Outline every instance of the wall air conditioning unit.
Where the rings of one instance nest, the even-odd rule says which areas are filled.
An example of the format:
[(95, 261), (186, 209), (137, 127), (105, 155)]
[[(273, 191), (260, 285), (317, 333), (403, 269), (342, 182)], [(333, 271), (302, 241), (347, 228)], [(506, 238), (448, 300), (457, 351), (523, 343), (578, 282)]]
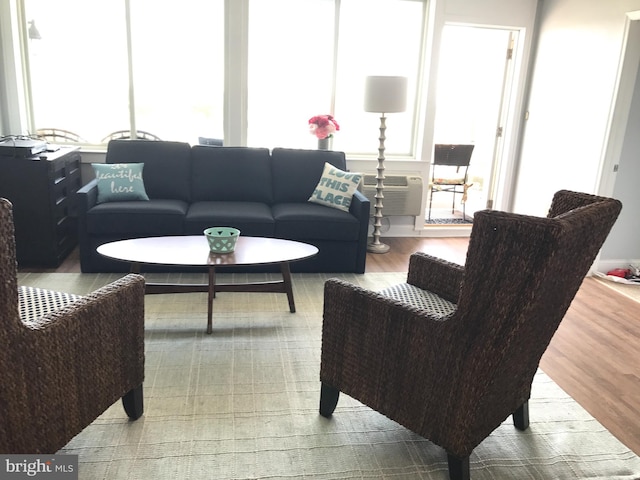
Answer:
[[(415, 175), (399, 175), (395, 176), (385, 176), (384, 182), (383, 201), (383, 208), (382, 212), (384, 216), (418, 216), (423, 214), (422, 209), (422, 202), (423, 184), (422, 177)], [(375, 212), (376, 175), (364, 175), (361, 191), (368, 198), (371, 203), (370, 215), (373, 216)]]

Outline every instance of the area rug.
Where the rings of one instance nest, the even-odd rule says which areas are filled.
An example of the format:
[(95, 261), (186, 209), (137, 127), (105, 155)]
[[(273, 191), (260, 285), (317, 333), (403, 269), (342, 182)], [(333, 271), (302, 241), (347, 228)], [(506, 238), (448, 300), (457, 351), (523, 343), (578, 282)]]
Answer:
[[(323, 283), (333, 275), (293, 274), (296, 314), (289, 313), (285, 295), (270, 293), (219, 293), (214, 303), (214, 332), (206, 335), (206, 295), (198, 293), (146, 296), (146, 367), (144, 416), (134, 422), (128, 421), (118, 401), (58, 453), (79, 454), (79, 479), (388, 479), (448, 480), (446, 456), (444, 450), (343, 394), (331, 420), (318, 415), (320, 349)], [(531, 427), (523, 433), (514, 428), (510, 417), (479, 446), (471, 455), (471, 476), (472, 480), (529, 479), (640, 479), (640, 460), (540, 370), (535, 378), (530, 406)], [(84, 294), (118, 277), (104, 274), (28, 274), (20, 274), (20, 283)], [(365, 275), (335, 275), (367, 288), (380, 289), (404, 280), (402, 273), (369, 273)], [(204, 275), (154, 275), (152, 280), (205, 281)], [(220, 275), (222, 281), (247, 281), (248, 275)], [(251, 275), (252, 280), (269, 276)]]

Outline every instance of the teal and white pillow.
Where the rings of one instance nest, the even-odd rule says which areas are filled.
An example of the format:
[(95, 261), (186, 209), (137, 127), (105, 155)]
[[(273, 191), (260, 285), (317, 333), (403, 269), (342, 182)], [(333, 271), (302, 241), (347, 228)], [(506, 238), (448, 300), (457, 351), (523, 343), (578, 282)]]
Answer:
[(142, 175), (144, 163), (97, 164), (93, 163), (92, 166), (96, 175), (98, 192), (97, 203), (140, 200), (148, 201), (149, 198), (146, 192)]
[(308, 201), (345, 211), (348, 211), (354, 194), (362, 178), (362, 174), (342, 171), (329, 163), (325, 163), (322, 175), (313, 193)]

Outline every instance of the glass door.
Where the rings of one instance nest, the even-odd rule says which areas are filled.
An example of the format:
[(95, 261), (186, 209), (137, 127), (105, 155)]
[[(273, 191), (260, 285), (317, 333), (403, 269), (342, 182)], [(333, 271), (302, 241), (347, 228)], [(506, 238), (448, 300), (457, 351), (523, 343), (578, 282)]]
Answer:
[[(509, 104), (513, 74), (513, 54), (518, 32), (506, 29), (453, 25), (446, 25), (443, 30), (439, 61), (434, 136), (434, 144), (473, 144), (474, 148), (469, 166), (465, 202), (462, 194), (456, 194), (454, 202), (452, 193), (434, 189), (430, 215), (431, 219), (427, 224), (471, 224), (474, 211), (491, 207), (496, 190), (501, 161), (502, 139), (506, 127), (504, 123), (506, 110)], [(425, 217), (429, 218), (429, 197)], [(436, 167), (436, 177), (440, 176)]]

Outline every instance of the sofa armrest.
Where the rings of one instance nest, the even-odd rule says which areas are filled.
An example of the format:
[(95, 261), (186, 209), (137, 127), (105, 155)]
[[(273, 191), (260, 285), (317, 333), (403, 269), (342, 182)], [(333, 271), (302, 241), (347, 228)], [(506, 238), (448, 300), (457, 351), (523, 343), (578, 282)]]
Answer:
[(90, 237), (88, 233), (87, 216), (88, 211), (97, 204), (97, 196), (98, 192), (97, 185), (97, 180), (93, 179), (77, 191), (76, 197), (78, 216), (78, 239), (79, 249), (82, 271), (90, 271), (91, 259), (92, 254), (91, 249)]
[(370, 202), (368, 198), (360, 191), (356, 190), (353, 195), (350, 207), (349, 212), (359, 219), (366, 218), (368, 223), (370, 211)]
[(426, 254), (422, 252), (418, 252), (411, 255), (410, 259), (407, 282), (419, 288), (435, 293), (443, 298), (454, 303), (458, 303), (460, 288), (464, 272), (464, 267), (460, 265)]
[(356, 273), (365, 273), (368, 236), (369, 221), (370, 215), (370, 202), (366, 196), (357, 190), (353, 194), (349, 212), (357, 218), (360, 224), (358, 239), (358, 252), (356, 260)]
[(96, 179), (93, 179), (78, 190), (76, 194), (77, 196), (77, 203), (80, 217), (81, 216), (97, 204), (97, 196), (98, 192)]

